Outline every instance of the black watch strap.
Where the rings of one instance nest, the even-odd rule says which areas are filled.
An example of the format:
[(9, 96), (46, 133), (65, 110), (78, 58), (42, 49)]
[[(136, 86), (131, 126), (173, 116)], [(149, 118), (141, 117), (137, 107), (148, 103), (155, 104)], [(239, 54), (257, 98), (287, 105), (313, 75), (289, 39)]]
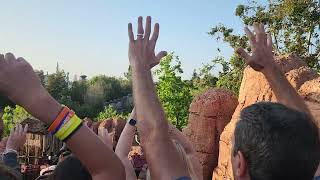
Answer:
[(137, 121), (133, 119), (131, 119), (130, 118), (129, 123), (131, 126), (135, 126)]

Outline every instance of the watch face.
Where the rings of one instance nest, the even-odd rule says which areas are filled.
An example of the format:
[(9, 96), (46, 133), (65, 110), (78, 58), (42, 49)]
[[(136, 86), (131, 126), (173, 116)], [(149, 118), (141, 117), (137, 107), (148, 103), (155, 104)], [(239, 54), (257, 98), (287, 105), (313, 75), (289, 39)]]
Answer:
[(130, 119), (129, 124), (133, 126), (137, 125), (136, 124), (136, 120), (132, 119)]

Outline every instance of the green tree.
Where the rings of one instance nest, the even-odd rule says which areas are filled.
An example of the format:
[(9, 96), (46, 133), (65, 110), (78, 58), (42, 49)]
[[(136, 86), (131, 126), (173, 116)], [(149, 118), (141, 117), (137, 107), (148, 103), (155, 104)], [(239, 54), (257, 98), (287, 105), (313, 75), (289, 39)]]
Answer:
[(179, 58), (172, 53), (166, 56), (160, 63), (160, 67), (155, 72), (159, 81), (158, 80), (157, 87), (157, 92), (164, 109), (168, 118), (177, 128), (181, 130), (187, 123), (188, 112), (189, 106), (192, 100), (192, 96), (190, 91), (191, 87), (186, 81), (182, 80), (181, 75), (183, 72)]
[(9, 106), (8, 106), (4, 108), (4, 113), (2, 117), (4, 127), (3, 129), (3, 133), (2, 137), (5, 137), (9, 135), (12, 128), (14, 128), (15, 122), (14, 124), (13, 117), (13, 108), (12, 108)]
[(125, 83), (123, 82), (129, 81), (120, 78), (110, 77), (108, 77), (104, 75), (100, 75), (92, 78), (89, 83), (90, 85), (91, 86), (95, 84), (98, 84), (103, 89), (104, 97), (104, 101), (108, 101), (122, 97), (130, 93), (131, 91), (131, 87), (129, 83)]
[(61, 103), (69, 106), (71, 105), (71, 101), (69, 83), (69, 77), (68, 73), (64, 72), (64, 70), (60, 70), (57, 65), (57, 69), (55, 73), (48, 75), (47, 83), (46, 84), (46, 88), (51, 95), (57, 100)]
[(4, 127), (3, 136), (7, 136), (9, 135), (12, 128), (14, 128), (16, 123), (19, 123), (28, 118), (30, 118), (32, 117), (23, 107), (16, 105), (15, 108), (13, 108), (9, 106), (5, 107), (3, 116), (2, 116)]
[(191, 80), (192, 91), (192, 95), (195, 96), (207, 90), (212, 87), (216, 87), (216, 82), (217, 84), (218, 78), (212, 73), (214, 66), (215, 68), (215, 63), (207, 63), (209, 64), (204, 64), (199, 70), (199, 72), (198, 73), (195, 69), (194, 71)]
[(72, 102), (76, 102), (80, 104), (80, 105), (84, 104), (85, 98), (86, 92), (87, 94), (88, 84), (86, 80), (79, 80), (81, 81), (76, 81), (72, 82), (70, 95), (71, 97)]
[[(315, 0), (268, 0), (268, 4), (264, 5), (260, 4), (255, 1), (250, 1), (245, 5), (238, 5), (234, 14), (240, 18), (244, 25), (251, 25), (255, 22), (266, 24), (267, 29), (273, 37), (275, 54), (294, 53), (303, 58), (308, 65), (316, 71), (320, 72), (319, 55), (320, 57), (320, 41), (319, 37), (320, 29), (320, 6), (319, 1)], [(220, 59), (217, 63), (223, 66), (227, 65), (228, 67), (220, 73), (217, 84), (220, 87), (225, 87), (238, 93), (239, 88), (243, 74), (244, 64), (240, 57), (235, 54), (233, 54), (230, 60)], [(219, 24), (211, 29), (209, 33), (211, 36), (228, 44), (233, 48), (241, 47), (247, 49), (248, 52), (251, 52), (247, 37), (243, 34), (239, 35), (234, 33), (233, 29), (229, 28), (222, 24)]]
[(45, 86), (46, 82), (46, 76), (43, 71), (44, 70), (35, 70), (35, 72), (38, 76), (40, 80), (42, 85)]
[(113, 118), (122, 117), (120, 118), (127, 119), (129, 115), (129, 113), (121, 113), (116, 110), (113, 106), (110, 105), (106, 107), (105, 106), (104, 111), (100, 112), (97, 118), (98, 121), (102, 121), (106, 119)]
[(19, 123), (28, 118), (30, 118), (33, 116), (27, 112), (23, 107), (16, 105), (16, 106), (13, 110), (13, 120), (15, 123)]

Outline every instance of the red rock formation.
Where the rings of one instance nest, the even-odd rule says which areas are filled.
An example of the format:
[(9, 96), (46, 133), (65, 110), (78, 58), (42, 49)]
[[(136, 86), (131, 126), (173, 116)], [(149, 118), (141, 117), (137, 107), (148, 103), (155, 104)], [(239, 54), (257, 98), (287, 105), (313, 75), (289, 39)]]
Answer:
[[(107, 119), (99, 123), (97, 128), (103, 126), (103, 127), (108, 129), (109, 134), (113, 134), (113, 137), (111, 137), (113, 142), (113, 147), (115, 148), (118, 141), (123, 130), (125, 126), (126, 122), (124, 119), (120, 118), (117, 118), (113, 119)], [(94, 122), (93, 124), (95, 124)]]
[[(263, 74), (255, 71), (249, 67), (247, 67), (244, 72), (238, 100), (239, 104), (236, 109), (229, 124), (226, 127), (220, 137), (219, 158), (218, 167), (214, 170), (212, 179), (218, 180), (225, 179), (233, 179), (232, 168), (230, 159), (231, 149), (231, 139), (235, 126), (235, 125), (239, 118), (240, 111), (244, 108), (254, 103), (261, 101), (277, 101), (269, 85), (263, 75)], [(287, 78), (294, 88), (305, 98), (306, 102), (319, 126), (320, 122), (320, 76), (315, 72), (309, 69), (303, 61), (296, 56), (292, 55), (277, 57), (277, 62), (282, 71), (285, 73)]]
[(219, 138), (225, 126), (230, 120), (233, 113), (237, 105), (237, 100), (235, 96), (229, 91), (222, 89), (211, 89), (200, 95), (194, 99), (190, 106), (190, 111), (188, 125), (183, 131), (183, 132), (193, 144), (195, 149), (198, 153), (198, 155), (200, 162), (203, 167), (203, 174), (205, 179), (210, 179), (213, 169), (217, 166), (218, 154), (218, 148)]

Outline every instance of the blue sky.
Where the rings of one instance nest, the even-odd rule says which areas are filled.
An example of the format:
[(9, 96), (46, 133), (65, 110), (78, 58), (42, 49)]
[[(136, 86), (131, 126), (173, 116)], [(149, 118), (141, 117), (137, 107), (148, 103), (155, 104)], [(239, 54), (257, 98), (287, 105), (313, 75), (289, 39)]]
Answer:
[[(233, 50), (226, 45), (217, 42), (207, 34), (212, 26), (223, 23), (234, 28), (236, 32), (242, 32), (242, 25), (238, 17), (234, 16), (234, 10), (239, 3), (246, 3), (246, 0), (176, 0), (172, 1), (168, 0), (157, 1), (153, 0), (96, 0), (86, 1), (66, 0), (44, 1), (36, 0), (22, 1), (12, 0), (1, 2), (0, 29), (0, 53), (12, 52), (18, 56), (24, 57), (37, 69), (41, 69), (45, 71), (54, 72), (56, 67), (56, 63), (59, 62), (60, 67), (70, 73), (72, 81), (73, 75), (87, 74), (90, 78), (94, 75), (103, 74), (114, 76), (122, 76), (128, 67), (127, 50), (128, 52), (127, 22), (133, 22), (136, 26), (136, 20), (139, 15), (145, 16), (149, 15), (153, 17), (153, 22), (160, 22), (160, 35), (157, 50), (174, 51), (180, 58), (185, 72), (183, 76), (187, 78), (191, 76), (193, 69), (201, 67), (203, 63), (210, 62), (216, 55), (230, 56)], [(217, 47), (223, 50), (220, 54), (216, 51)]]

